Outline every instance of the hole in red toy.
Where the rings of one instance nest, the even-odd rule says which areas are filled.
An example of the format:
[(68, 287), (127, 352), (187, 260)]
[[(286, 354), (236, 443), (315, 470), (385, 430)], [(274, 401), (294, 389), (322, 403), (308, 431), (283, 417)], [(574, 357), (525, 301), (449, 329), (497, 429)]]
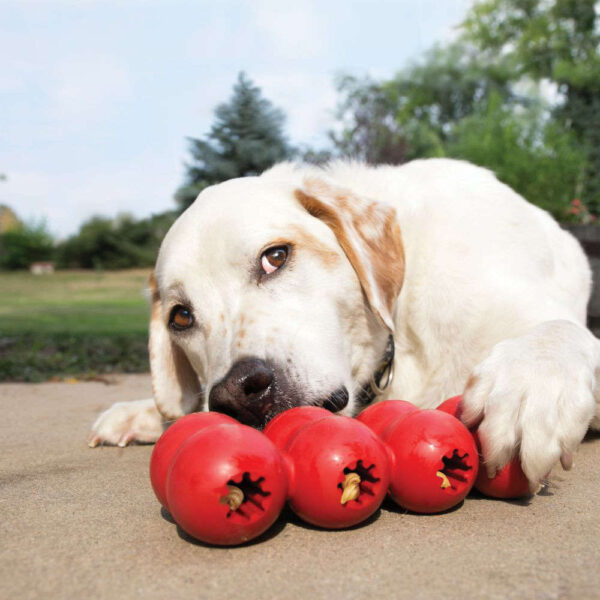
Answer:
[(229, 491), (227, 495), (221, 497), (220, 502), (229, 506), (229, 510), (226, 516), (229, 518), (234, 512), (243, 516), (248, 516), (244, 510), (244, 505), (249, 502), (260, 510), (265, 511), (260, 501), (260, 497), (267, 497), (272, 493), (262, 489), (262, 484), (266, 478), (262, 476), (253, 481), (249, 472), (244, 472), (239, 482), (232, 478), (226, 483)]
[(372, 464), (368, 467), (364, 466), (362, 459), (359, 459), (354, 468), (347, 467), (342, 471), (345, 476), (345, 481), (337, 486), (342, 492), (341, 503), (345, 505), (347, 501), (353, 500), (359, 503), (361, 494), (366, 494), (372, 497), (374, 494), (371, 488), (367, 483), (377, 483), (380, 479), (374, 476), (372, 472), (377, 465)]
[(468, 471), (473, 468), (467, 464), (465, 460), (469, 455), (466, 452), (462, 457), (459, 453), (458, 449), (454, 449), (451, 456), (443, 456), (442, 459), (444, 466), (441, 470), (437, 472), (438, 476), (442, 479), (441, 487), (446, 488), (457, 489), (449, 480), (455, 480), (463, 483), (467, 483), (467, 478), (458, 471)]

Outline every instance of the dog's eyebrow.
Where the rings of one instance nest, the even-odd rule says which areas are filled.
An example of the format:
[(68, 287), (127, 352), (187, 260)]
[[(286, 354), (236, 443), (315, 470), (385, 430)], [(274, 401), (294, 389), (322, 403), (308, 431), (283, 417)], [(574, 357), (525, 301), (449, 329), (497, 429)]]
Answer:
[(184, 291), (182, 282), (175, 282), (166, 288), (166, 292), (165, 296), (171, 301), (188, 306), (191, 306), (191, 302)]
[(311, 234), (305, 229), (298, 225), (294, 225), (289, 228), (290, 235), (286, 238), (282, 237), (271, 241), (270, 245), (274, 246), (279, 244), (292, 243), (291, 240), (294, 240), (293, 244), (301, 247), (309, 251), (319, 258), (327, 268), (332, 269), (336, 267), (339, 263), (339, 256), (329, 247), (315, 236)]

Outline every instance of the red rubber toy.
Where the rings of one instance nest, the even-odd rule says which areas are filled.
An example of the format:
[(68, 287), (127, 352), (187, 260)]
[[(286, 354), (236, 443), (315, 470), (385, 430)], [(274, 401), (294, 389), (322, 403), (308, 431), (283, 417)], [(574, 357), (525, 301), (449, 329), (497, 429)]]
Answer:
[[(479, 471), (474, 486), (478, 491), (485, 495), (496, 498), (505, 499), (515, 499), (524, 497), (530, 494), (529, 485), (527, 478), (522, 470), (519, 458), (517, 457), (512, 460), (499, 471), (490, 480), (482, 463), (481, 448), (479, 437), (476, 431), (472, 431), (480, 456), (480, 462)], [(443, 411), (447, 412), (460, 420), (462, 395), (446, 399), (437, 409)]]
[(436, 409), (450, 414), (456, 418), (460, 420), (461, 415), (462, 411), (462, 395), (457, 395), (446, 400), (440, 404)]
[(182, 444), (193, 434), (208, 426), (223, 423), (237, 423), (234, 419), (223, 414), (215, 412), (199, 412), (184, 416), (171, 425), (161, 436), (155, 445), (150, 459), (150, 478), (152, 487), (157, 498), (162, 505), (168, 509), (166, 493), (166, 482), (168, 469), (174, 455)]
[(359, 421), (366, 425), (375, 433), (382, 438), (386, 429), (398, 419), (419, 410), (416, 406), (406, 401), (400, 400), (385, 400), (376, 403), (363, 410), (356, 418)]
[(386, 495), (390, 481), (389, 460), (383, 443), (368, 427), (352, 418), (340, 416), (332, 416), (320, 419), (302, 427), (289, 441), (284, 451), (289, 471), (289, 505), (302, 519), (312, 524), (331, 529), (347, 528), (364, 521), (378, 509)]
[(439, 512), (452, 507), (466, 496), (476, 479), (479, 461), (475, 439), (458, 420), (440, 410), (420, 411), (404, 401), (387, 401), (369, 408), (363, 419), (379, 430), (385, 429), (384, 442), (361, 420), (338, 416), (318, 407), (299, 407), (282, 413), (265, 428), (265, 435), (218, 413), (197, 413), (184, 418), (170, 428), (157, 443), (151, 462), (151, 480), (157, 496), (183, 530), (195, 538), (215, 545), (232, 545), (244, 543), (263, 533), (278, 517), (287, 496), (291, 508), (303, 519), (312, 524), (331, 529), (346, 528), (361, 522), (376, 512), (388, 490), (397, 503), (412, 511), (426, 513)]
[(421, 410), (398, 420), (393, 426), (387, 429), (384, 439), (389, 449), (392, 464), (391, 473), (390, 494), (399, 505), (411, 511), (422, 513), (432, 513), (441, 512), (454, 506), (464, 499), (471, 489), (477, 476), (479, 460), (476, 444), (470, 432), (460, 421), (442, 411), (434, 410)]
[[(496, 474), (491, 480), (487, 475), (484, 465), (480, 463), (479, 473), (475, 482), (475, 488), (483, 494), (494, 498), (505, 499), (515, 499), (524, 497), (530, 495), (529, 483), (527, 478), (522, 469), (519, 457), (515, 457), (501, 469)], [(477, 448), (481, 451), (481, 443), (477, 432), (473, 432), (473, 436), (477, 444)]]
[(323, 408), (314, 406), (301, 406), (289, 409), (275, 416), (266, 426), (263, 432), (280, 450), (284, 449), (291, 438), (299, 429), (316, 420), (333, 416), (331, 412)]
[(259, 431), (237, 423), (213, 425), (195, 434), (182, 444), (172, 461), (167, 475), (166, 490), (169, 509), (176, 523), (191, 536), (205, 542), (216, 545), (237, 545), (248, 541), (260, 535), (274, 523), (281, 511), (286, 500), (287, 480), (283, 458), (272, 442)]
[(161, 489), (158, 481), (166, 463), (170, 462), (166, 477), (164, 503), (179, 526), (191, 536), (208, 543), (219, 545), (233, 545), (246, 542), (261, 534), (276, 520), (287, 495), (291, 506), (303, 519), (313, 524), (334, 529), (348, 527), (359, 523), (374, 513), (383, 501), (389, 486), (389, 460), (383, 443), (369, 428), (353, 419), (333, 415), (328, 411), (314, 407), (304, 407), (281, 416), (268, 430), (287, 450), (279, 452), (267, 436), (216, 413), (202, 413), (183, 420), (159, 446), (152, 461), (151, 472), (159, 501)]

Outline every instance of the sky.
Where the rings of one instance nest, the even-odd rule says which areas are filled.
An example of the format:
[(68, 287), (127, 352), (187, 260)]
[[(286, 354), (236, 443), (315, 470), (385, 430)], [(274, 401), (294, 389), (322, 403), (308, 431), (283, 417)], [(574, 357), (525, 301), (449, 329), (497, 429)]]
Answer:
[(184, 180), (189, 137), (201, 138), (210, 130), (216, 105), (228, 100), (239, 71), (245, 71), (267, 98), (287, 115), (286, 132), (292, 144), (325, 148), (328, 143), (326, 132), (333, 127), (336, 102), (335, 78), (341, 74), (388, 79), (436, 43), (452, 39), (472, 0), (0, 0), (0, 172), (8, 177), (0, 183), (0, 204), (8, 204), (26, 221), (45, 221), (51, 232), (60, 239), (76, 232), (82, 222), (95, 214), (111, 216), (125, 211), (141, 217), (174, 208), (173, 193)]

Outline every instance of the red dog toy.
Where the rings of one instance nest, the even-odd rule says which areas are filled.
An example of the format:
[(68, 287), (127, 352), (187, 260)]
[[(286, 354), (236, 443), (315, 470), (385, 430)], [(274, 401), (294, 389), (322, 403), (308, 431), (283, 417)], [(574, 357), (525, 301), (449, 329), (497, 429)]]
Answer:
[(372, 429), (378, 436), (383, 437), (385, 431), (398, 419), (419, 410), (416, 406), (406, 401), (400, 400), (386, 400), (378, 402), (363, 410), (356, 418), (363, 423)]
[(378, 509), (386, 495), (389, 483), (389, 462), (383, 443), (368, 427), (348, 417), (338, 416), (311, 411), (311, 407), (300, 407), (282, 413), (265, 430), (265, 435), (276, 441), (288, 464), (289, 484), (289, 505), (296, 514), (309, 523), (331, 529), (346, 528), (357, 524), (368, 518)]
[(152, 454), (150, 464), (150, 474), (151, 484), (159, 502), (168, 509), (166, 489), (167, 472), (173, 457), (181, 445), (192, 435), (209, 426), (224, 423), (238, 423), (234, 419), (223, 414), (214, 412), (202, 412), (187, 415), (179, 419), (164, 432), (155, 445)]
[(477, 476), (479, 461), (476, 445), (468, 429), (455, 418), (440, 411), (430, 410), (422, 410), (410, 414), (396, 421), (385, 431), (384, 440), (389, 449), (392, 459), (390, 494), (397, 503), (406, 509), (421, 513), (432, 513), (444, 511), (454, 506), (464, 499), (471, 489)]
[(166, 488), (169, 511), (178, 525), (191, 536), (208, 543), (219, 545), (234, 545), (246, 542), (260, 535), (272, 525), (280, 514), (286, 499), (287, 483), (284, 461), (275, 446), (261, 433), (249, 427), (236, 423), (208, 426), (184, 442), (173, 458), (168, 472)]
[[(478, 475), (474, 485), (477, 490), (483, 494), (491, 497), (503, 499), (514, 499), (523, 497), (530, 494), (529, 483), (526, 476), (523, 471), (518, 457), (514, 458), (501, 469), (496, 474), (492, 479), (488, 477), (483, 461), (481, 450), (481, 442), (477, 431), (472, 431), (480, 456), (480, 466)], [(463, 397), (459, 395), (444, 401), (437, 409), (451, 414), (459, 419), (462, 411), (461, 402)]]
[[(307, 407), (288, 411), (273, 420), (263, 434), (217, 413), (198, 413), (183, 418), (165, 432), (157, 444), (152, 455), (150, 468), (152, 485), (159, 500), (170, 512), (177, 524), (190, 535), (204, 542), (219, 545), (235, 545), (251, 540), (265, 531), (278, 517), (287, 496), (293, 509), (306, 521), (327, 528), (345, 528), (359, 523), (374, 513), (385, 497), (389, 484), (388, 456), (382, 442), (369, 428), (351, 418), (334, 416), (324, 409)], [(267, 436), (278, 441), (286, 449), (280, 452)]]

